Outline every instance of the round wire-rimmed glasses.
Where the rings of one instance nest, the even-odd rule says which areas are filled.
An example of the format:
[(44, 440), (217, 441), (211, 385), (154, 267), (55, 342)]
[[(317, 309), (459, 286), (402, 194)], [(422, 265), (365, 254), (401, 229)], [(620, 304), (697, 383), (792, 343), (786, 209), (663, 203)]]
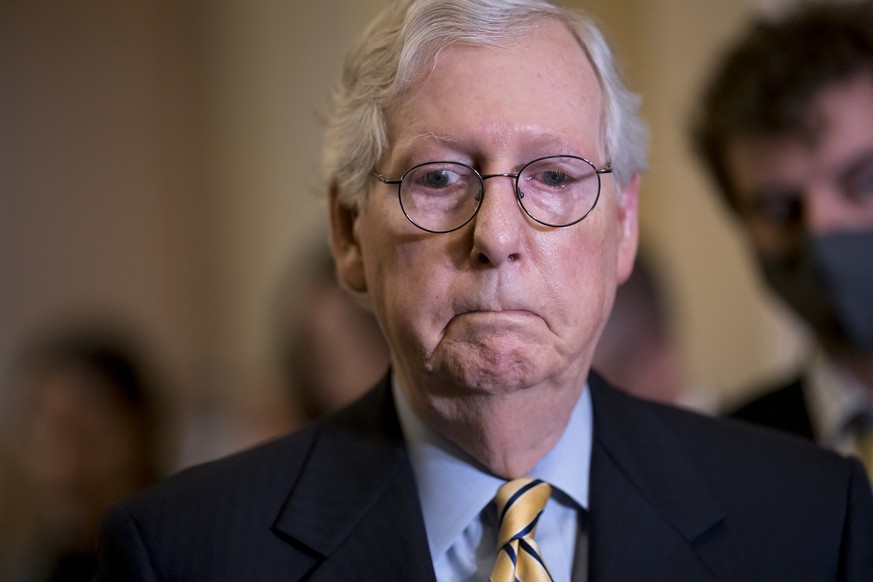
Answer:
[(381, 183), (397, 185), (399, 202), (406, 217), (416, 227), (431, 233), (447, 233), (462, 228), (476, 216), (484, 198), (484, 181), (493, 178), (502, 177), (513, 178), (517, 202), (531, 219), (543, 225), (558, 228), (570, 226), (584, 220), (597, 204), (601, 187), (601, 174), (613, 173), (611, 163), (599, 169), (587, 159), (570, 155), (540, 157), (530, 161), (516, 173), (481, 174), (471, 166), (460, 162), (440, 161), (421, 163), (409, 169), (398, 179), (390, 179), (376, 172), (372, 172)]

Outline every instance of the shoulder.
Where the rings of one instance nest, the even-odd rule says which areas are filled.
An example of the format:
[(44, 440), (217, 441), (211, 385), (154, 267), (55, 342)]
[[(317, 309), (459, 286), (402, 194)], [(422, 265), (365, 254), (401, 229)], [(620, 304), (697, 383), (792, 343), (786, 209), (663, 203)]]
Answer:
[(185, 469), (129, 500), (127, 506), (132, 509), (154, 505), (165, 507), (174, 503), (182, 504), (189, 512), (193, 506), (210, 504), (214, 500), (224, 505), (237, 502), (257, 502), (257, 505), (281, 504), (306, 467), (312, 464), (315, 458), (324, 463), (338, 462), (352, 443), (370, 443), (369, 450), (376, 451), (391, 446), (384, 443), (394, 437), (392, 426), (396, 425), (390, 391), (381, 385), (342, 411), (315, 421), (309, 425), (293, 433), (229, 456)]
[(750, 579), (748, 573), (757, 573), (755, 579), (824, 579), (823, 572), (851, 572), (844, 579), (866, 579), (856, 575), (873, 568), (873, 495), (860, 463), (819, 448), (809, 440), (735, 420), (714, 418), (636, 398), (611, 388), (599, 378), (590, 381), (594, 411), (594, 446), (592, 460), (592, 479), (598, 478), (593, 505), (598, 502), (617, 512), (634, 500), (640, 514), (650, 510), (648, 524), (667, 522), (670, 528), (660, 530), (659, 536), (667, 536), (678, 530), (685, 539), (700, 544), (725, 572), (736, 572), (732, 579)]
[[(844, 502), (851, 481), (858, 478), (856, 464), (834, 453), (823, 450), (810, 441), (787, 433), (737, 420), (714, 418), (677, 408), (645, 401), (622, 393), (600, 382), (594, 382), (595, 420), (596, 438), (607, 441), (609, 447), (626, 449), (632, 455), (642, 450), (654, 450), (672, 451), (672, 459), (661, 459), (665, 464), (684, 458), (716, 489), (731, 488), (746, 499), (765, 498), (770, 494), (798, 500), (818, 495), (821, 502), (830, 497), (837, 504)], [(602, 417), (598, 427), (598, 404)]]
[(755, 391), (756, 396), (741, 403), (728, 413), (728, 417), (768, 427), (798, 435), (810, 439), (814, 437), (813, 429), (803, 391), (803, 377), (797, 377), (787, 383), (771, 386), (764, 389)]
[(212, 580), (235, 579), (260, 571), (266, 563), (282, 558), (286, 572), (307, 563), (291, 553), (282, 551), (283, 545), (272, 531), (272, 526), (303, 466), (304, 461), (319, 429), (312, 427), (301, 432), (222, 459), (186, 469), (109, 510), (104, 517), (100, 538), (98, 580), (151, 580), (160, 578)]
[(178, 529), (183, 521), (187, 527), (194, 525), (206, 525), (221, 520), (230, 508), (245, 507), (248, 513), (243, 519), (252, 522), (269, 518), (280, 510), (288, 493), (302, 470), (307, 454), (321, 429), (320, 425), (314, 425), (295, 433), (232, 455), (185, 469), (134, 496), (111, 511), (106, 523), (111, 524), (111, 516), (116, 513), (134, 521), (139, 529), (145, 531)]
[[(312, 491), (356, 482), (349, 475), (363, 465), (380, 461), (384, 467), (398, 456), (391, 422), (385, 418), (394, 412), (389, 390), (378, 388), (344, 411), (318, 421), (297, 432), (231, 456), (186, 469), (111, 509), (105, 517), (101, 537), (102, 579), (142, 579), (127, 573), (153, 571), (179, 579), (221, 580), (230, 579), (271, 579), (275, 572), (284, 572), (290, 580), (312, 565), (312, 555), (288, 543), (280, 522), (294, 499), (298, 505), (305, 502), (311, 514), (318, 516), (331, 511), (322, 497), (311, 495)], [(309, 495), (294, 497), (305, 482)], [(359, 471), (352, 477), (364, 479)], [(367, 475), (373, 481), (382, 477)]]

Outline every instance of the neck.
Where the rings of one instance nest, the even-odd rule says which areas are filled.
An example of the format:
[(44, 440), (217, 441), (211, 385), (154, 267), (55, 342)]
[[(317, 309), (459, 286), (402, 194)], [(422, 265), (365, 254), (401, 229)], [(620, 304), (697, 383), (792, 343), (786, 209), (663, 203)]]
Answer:
[(443, 390), (437, 395), (421, 388), (421, 384), (411, 384), (404, 379), (403, 384), (406, 396), (413, 410), (425, 424), (458, 446), (496, 476), (507, 479), (525, 476), (544, 457), (551, 451), (563, 435), (585, 382), (584, 378), (571, 384), (558, 385), (547, 383), (495, 394), (478, 392), (465, 388), (458, 388), (450, 392)]

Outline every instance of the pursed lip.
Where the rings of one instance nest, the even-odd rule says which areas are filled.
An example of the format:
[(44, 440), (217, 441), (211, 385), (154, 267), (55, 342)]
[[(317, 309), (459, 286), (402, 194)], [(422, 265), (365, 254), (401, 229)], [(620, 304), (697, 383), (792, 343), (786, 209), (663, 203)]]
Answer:
[(509, 314), (516, 313), (536, 314), (536, 310), (522, 298), (516, 297), (501, 297), (499, 293), (491, 296), (468, 297), (459, 301), (455, 304), (455, 311), (456, 315), (479, 313)]
[(483, 307), (479, 308), (469, 308), (457, 311), (454, 318), (473, 317), (479, 317), (488, 318), (488, 317), (512, 319), (525, 317), (536, 316), (534, 312), (525, 308), (502, 308)]
[(500, 308), (496, 309), (492, 308), (472, 308), (457, 312), (458, 315), (478, 313), (510, 314), (513, 313), (532, 313), (531, 311), (521, 308)]

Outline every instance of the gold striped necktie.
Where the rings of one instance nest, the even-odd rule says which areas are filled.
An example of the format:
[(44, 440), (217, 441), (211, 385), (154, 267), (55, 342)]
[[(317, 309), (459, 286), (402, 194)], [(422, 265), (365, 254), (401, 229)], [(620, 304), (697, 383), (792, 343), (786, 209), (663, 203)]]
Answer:
[(490, 578), (491, 582), (552, 582), (552, 578), (543, 560), (538, 546), (534, 540), (534, 535), (539, 518), (551, 494), (551, 486), (539, 479), (521, 478), (506, 483), (500, 488), (495, 499), (499, 518), (498, 551), (497, 560)]

